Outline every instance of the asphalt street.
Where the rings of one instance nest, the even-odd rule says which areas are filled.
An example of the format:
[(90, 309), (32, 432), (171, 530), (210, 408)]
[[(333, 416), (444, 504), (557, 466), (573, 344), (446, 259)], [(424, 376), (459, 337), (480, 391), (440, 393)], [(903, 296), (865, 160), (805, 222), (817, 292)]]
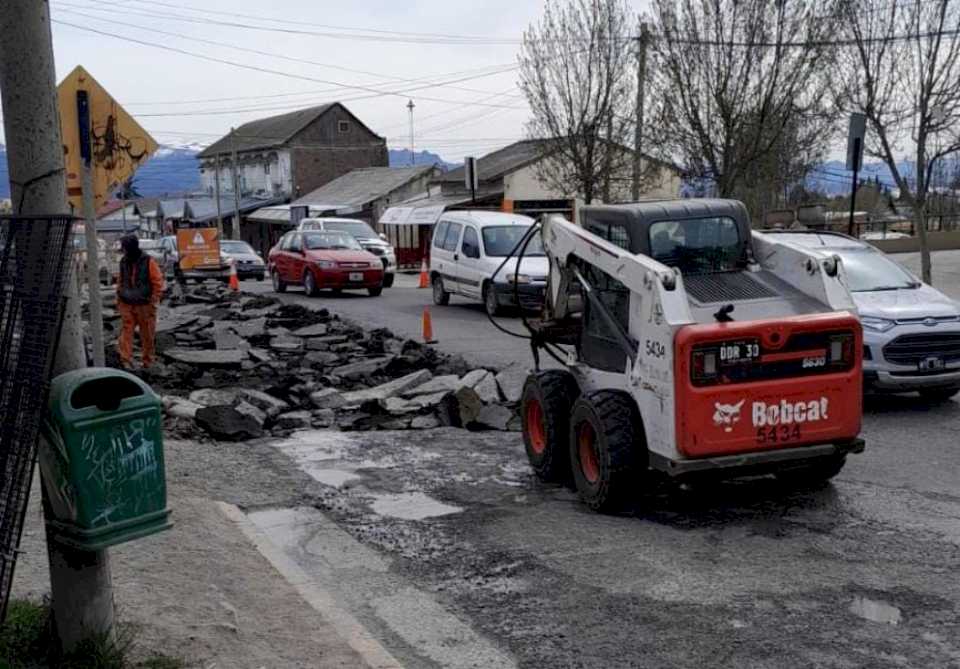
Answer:
[[(258, 510), (250, 518), (316, 581), (324, 586), (404, 664), (415, 667), (960, 667), (960, 469), (957, 438), (960, 404), (956, 400), (933, 406), (906, 396), (868, 401), (863, 418), (867, 452), (853, 456), (832, 483), (817, 490), (787, 489), (772, 478), (682, 488), (664, 480), (652, 485), (620, 516), (590, 513), (567, 488), (540, 484), (529, 472), (519, 434), (437, 430), (418, 434), (307, 432), (274, 446), (303, 474), (322, 486), (323, 493), (302, 506)], [(494, 331), (480, 307), (455, 301), (448, 308), (432, 307), (439, 348), (484, 365), (530, 364), (526, 344)], [(292, 291), (284, 300), (321, 306), (360, 322), (417, 338), (423, 306), (431, 303), (429, 291), (399, 285), (378, 298), (354, 296), (307, 298)], [(935, 283), (957, 299), (960, 253), (935, 256)]]
[[(429, 307), (437, 347), (448, 353), (463, 355), (476, 365), (501, 368), (515, 363), (532, 367), (532, 357), (526, 340), (514, 337), (499, 331), (488, 320), (482, 304), (452, 295), (449, 306), (433, 305), (431, 289), (417, 289), (417, 275), (397, 275), (395, 286), (385, 289), (381, 297), (371, 298), (363, 291), (346, 291), (340, 294), (324, 291), (316, 298), (307, 297), (299, 287), (290, 287), (283, 300), (315, 307), (322, 307), (367, 327), (387, 327), (398, 335), (422, 341), (422, 320), (424, 307)], [(271, 282), (244, 281), (241, 285), (244, 291), (272, 293)], [(518, 317), (497, 319), (500, 324), (518, 334), (526, 334)]]

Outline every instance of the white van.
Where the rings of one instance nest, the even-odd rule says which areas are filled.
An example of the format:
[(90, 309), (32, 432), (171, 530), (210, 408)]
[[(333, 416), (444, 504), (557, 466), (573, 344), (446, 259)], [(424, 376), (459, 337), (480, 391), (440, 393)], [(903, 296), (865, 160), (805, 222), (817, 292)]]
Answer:
[(517, 307), (516, 293), (519, 293), (519, 306), (525, 310), (539, 310), (543, 303), (549, 266), (538, 234), (528, 243), (514, 287), (514, 279), (517, 268), (516, 253), (495, 276), (494, 274), (534, 223), (530, 217), (506, 213), (485, 211), (451, 211), (443, 214), (434, 228), (430, 258), (430, 273), (434, 302), (438, 305), (448, 305), (451, 293), (482, 301), (490, 315), (498, 315), (504, 307)]

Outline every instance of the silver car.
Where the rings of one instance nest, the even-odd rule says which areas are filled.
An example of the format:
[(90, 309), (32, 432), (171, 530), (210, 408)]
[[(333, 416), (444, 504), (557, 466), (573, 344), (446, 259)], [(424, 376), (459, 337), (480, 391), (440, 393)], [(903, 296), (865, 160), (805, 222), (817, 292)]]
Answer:
[(915, 392), (932, 401), (943, 401), (960, 392), (960, 305), (939, 291), (926, 284), (873, 246), (842, 234), (822, 231), (789, 231), (777, 233), (777, 237), (820, 252), (827, 256), (836, 255), (841, 258), (864, 331), (864, 387), (867, 392)]

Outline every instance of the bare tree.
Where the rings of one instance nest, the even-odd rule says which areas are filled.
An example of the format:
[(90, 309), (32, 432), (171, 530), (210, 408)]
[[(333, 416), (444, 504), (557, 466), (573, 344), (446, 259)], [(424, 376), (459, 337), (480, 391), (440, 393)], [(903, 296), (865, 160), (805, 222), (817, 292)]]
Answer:
[[(840, 71), (850, 74), (838, 96), (839, 102), (846, 110), (864, 113), (868, 124), (867, 151), (884, 162), (892, 174), (901, 196), (912, 207), (921, 253), (922, 279), (931, 282), (931, 266), (927, 228), (927, 214), (932, 176), (942, 160), (960, 151), (960, 6), (957, 0), (843, 0), (843, 22), (851, 46), (839, 50)], [(912, 166), (899, 161), (908, 150), (912, 155)]]
[(525, 31), (519, 59), (521, 88), (532, 111), (528, 132), (533, 138), (541, 140), (541, 152), (547, 159), (538, 163), (538, 177), (552, 188), (565, 193), (582, 195), (587, 204), (593, 200), (601, 189), (609, 197), (610, 175), (624, 170), (631, 159), (630, 151), (623, 148), (632, 126), (634, 69), (630, 29), (636, 24), (625, 0), (547, 0), (542, 20)]
[[(833, 24), (822, 19), (836, 0), (653, 0), (654, 61), (652, 83), (658, 108), (651, 132), (662, 149), (683, 163), (689, 175), (712, 183), (715, 195), (729, 197), (761, 186), (761, 176), (779, 199), (821, 154), (830, 140), (832, 116), (825, 80), (832, 53), (822, 44)], [(770, 194), (759, 199), (770, 200)]]

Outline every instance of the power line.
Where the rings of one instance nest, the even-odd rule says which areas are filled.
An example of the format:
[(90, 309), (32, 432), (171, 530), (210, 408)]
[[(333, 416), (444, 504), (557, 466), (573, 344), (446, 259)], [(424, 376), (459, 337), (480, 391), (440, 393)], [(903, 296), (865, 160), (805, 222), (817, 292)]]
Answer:
[[(428, 81), (434, 77), (425, 77), (417, 79), (411, 79), (399, 77), (392, 77), (379, 73), (310, 60), (238, 45), (174, 32), (161, 30), (157, 28), (125, 22), (119, 24), (126, 28), (135, 28), (153, 33), (175, 37), (191, 41), (284, 60), (338, 70), (355, 74), (361, 74), (383, 78), (388, 80), (375, 85), (387, 85), (395, 82), (408, 83), (419, 83)], [(79, 16), (97, 21), (107, 21), (107, 19), (71, 9), (65, 9), (60, 6), (78, 7), (75, 4), (57, 3), (57, 11)], [(488, 91), (439, 83), (437, 87), (448, 87), (452, 89), (475, 93), (488, 94)], [(489, 76), (515, 70), (517, 66), (511, 65), (500, 66), (506, 69), (488, 72), (482, 76)], [(327, 89), (317, 92), (330, 92), (338, 90), (341, 86), (336, 89)], [(114, 25), (119, 22), (111, 21)], [(179, 100), (176, 104), (182, 104)]]
[[(185, 55), (200, 59), (258, 72), (277, 75), (295, 79), (359, 90), (372, 92), (372, 95), (349, 98), (343, 101), (367, 99), (372, 97), (391, 96), (406, 97), (414, 91), (435, 87), (435, 84), (425, 85), (394, 91), (385, 91), (362, 85), (341, 83), (243, 63), (153, 42), (122, 35), (94, 28), (82, 26), (58, 19), (51, 19), (53, 23), (71, 27), (78, 30), (111, 37), (125, 41)], [(448, 104), (464, 104), (464, 102), (424, 96), (420, 95), (418, 99)], [(485, 104), (481, 106), (509, 108), (523, 111), (523, 108), (492, 104)], [(195, 113), (139, 115), (141, 116), (197, 115), (202, 113)], [(446, 83), (454, 83), (471, 80), (480, 77), (474, 76), (457, 79)], [(231, 113), (236, 110), (226, 110), (221, 113)], [(256, 111), (267, 111), (266, 107)]]
[(131, 0), (139, 4), (158, 5), (178, 9), (183, 9), (198, 13), (230, 16), (275, 22), (284, 24), (303, 25), (338, 30), (348, 30), (381, 34), (458, 39), (468, 40), (473, 39), (485, 39), (477, 36), (454, 35), (441, 33), (429, 33), (362, 28), (338, 26), (299, 21), (292, 21), (262, 16), (221, 11), (200, 9), (183, 5), (162, 2), (155, 0), (148, 2), (141, 0)]
[(461, 39), (430, 37), (405, 37), (400, 35), (348, 33), (325, 32), (295, 28), (288, 28), (257, 25), (235, 21), (226, 21), (203, 17), (182, 16), (163, 12), (150, 12), (124, 8), (110, 4), (111, 9), (104, 9), (86, 6), (82, 8), (94, 11), (107, 11), (150, 18), (160, 18), (189, 23), (221, 26), (263, 32), (269, 32), (346, 40), (425, 44), (464, 45), (476, 46), (481, 45), (515, 45), (519, 41), (514, 39), (481, 38)]

